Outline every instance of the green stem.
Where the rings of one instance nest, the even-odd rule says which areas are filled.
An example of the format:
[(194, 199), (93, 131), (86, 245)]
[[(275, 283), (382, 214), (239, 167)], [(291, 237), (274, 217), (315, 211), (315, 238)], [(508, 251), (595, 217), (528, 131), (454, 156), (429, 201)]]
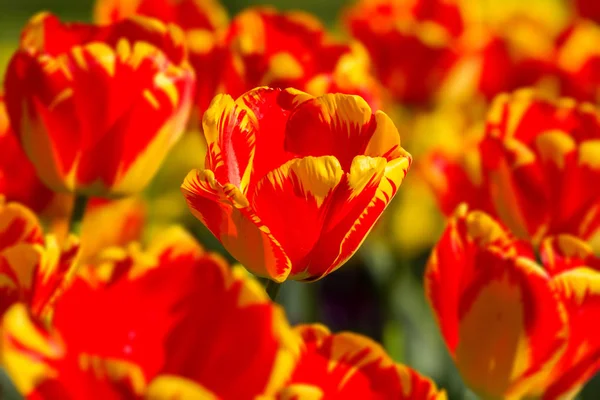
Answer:
[(69, 232), (78, 236), (80, 235), (84, 215), (89, 197), (82, 195), (76, 195), (72, 212), (69, 224)]
[(265, 289), (268, 295), (271, 299), (271, 300), (275, 302), (277, 298), (280, 289), (282, 285), (282, 284), (276, 282), (269, 279), (268, 279), (265, 284)]

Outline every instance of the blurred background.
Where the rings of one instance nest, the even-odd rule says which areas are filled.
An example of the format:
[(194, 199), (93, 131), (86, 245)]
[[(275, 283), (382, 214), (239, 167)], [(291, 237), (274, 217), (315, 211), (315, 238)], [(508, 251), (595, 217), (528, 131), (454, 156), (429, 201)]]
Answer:
[[(448, 391), (450, 399), (475, 398), (464, 386), (448, 354), (423, 293), (422, 277), (431, 246), (436, 242), (444, 226), (444, 220), (426, 186), (420, 182), (420, 175), (409, 173), (407, 180), (375, 229), (360, 250), (344, 268), (313, 284), (285, 283), (281, 290), (279, 300), (285, 308), (292, 324), (308, 322), (321, 322), (329, 326), (332, 331), (349, 330), (368, 335), (383, 344), (393, 358), (433, 378), (440, 386)], [(148, 204), (148, 214), (157, 221), (180, 222), (202, 238), (206, 247), (226, 253), (198, 221), (190, 218), (178, 188), (186, 172), (202, 159), (202, 149), (193, 134), (171, 153), (162, 170), (148, 189), (147, 197), (157, 199)], [(0, 0), (0, 71), (4, 71), (12, 53), (16, 48), (21, 28), (32, 15), (41, 10), (51, 11), (64, 20), (91, 21), (94, 2), (90, 0)], [(279, 9), (298, 9), (314, 13), (334, 34), (344, 35), (338, 20), (343, 8), (351, 3), (341, 0), (272, 0), (268, 3)], [(266, 3), (257, 0), (221, 0), (232, 17), (243, 8)], [(580, 395), (581, 399), (600, 399), (600, 380), (597, 376)], [(414, 156), (419, 157), (418, 140), (404, 145)], [(542, 7), (561, 7), (560, 1), (541, 0)], [(444, 134), (444, 127), (429, 126), (432, 137)], [(400, 113), (395, 112), (396, 124), (401, 125)], [(148, 230), (159, 229), (164, 225), (158, 222)], [(165, 187), (170, 187), (171, 194), (163, 194)]]

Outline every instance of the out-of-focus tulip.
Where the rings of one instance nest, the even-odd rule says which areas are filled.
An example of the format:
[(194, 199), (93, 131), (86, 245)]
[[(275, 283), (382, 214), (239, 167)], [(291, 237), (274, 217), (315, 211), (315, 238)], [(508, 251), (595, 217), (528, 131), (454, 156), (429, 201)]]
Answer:
[(439, 85), (454, 57), (452, 51), (453, 41), (463, 32), (463, 21), (458, 1), (434, 0), (403, 1), (391, 0), (361, 0), (347, 12), (345, 19), (350, 32), (366, 47), (373, 61), (377, 75), (383, 84), (397, 100), (409, 103), (427, 103)]
[(561, 76), (561, 93), (567, 96), (576, 98), (581, 101), (588, 101), (596, 103), (600, 102), (600, 52), (595, 44), (600, 40), (600, 27), (595, 23), (589, 20), (578, 20), (562, 33), (557, 41), (556, 58), (556, 64)]
[(351, 398), (372, 399), (382, 399), (387, 398), (421, 400), (441, 400), (447, 398), (444, 391), (438, 391), (434, 383), (407, 367), (396, 364), (379, 344), (364, 336), (348, 332), (333, 334), (323, 325), (302, 325), (295, 328), (303, 339), (304, 344), (299, 361), (290, 380), (278, 396), (281, 400), (304, 399), (347, 399)]
[(288, 378), (298, 355), (299, 340), (290, 328), (281, 309), (269, 301), (262, 287), (239, 267), (232, 270), (218, 256), (204, 252), (195, 241), (180, 229), (169, 230), (144, 253), (134, 247), (128, 252), (117, 248), (107, 251), (102, 262), (84, 267), (81, 274), (57, 301), (52, 326), (47, 330), (30, 318), (21, 304), (14, 305), (5, 315), (2, 326), (1, 353), (3, 364), (19, 391), (28, 398), (93, 398), (110, 399), (135, 398), (145, 395), (149, 398), (254, 398), (259, 395), (275, 395)]
[(515, 239), (500, 223), (481, 211), (468, 211), (466, 206), (460, 206), (434, 250), (427, 267), (425, 278), (426, 293), (447, 346), (465, 382), (483, 398), (535, 398), (554, 399), (567, 394), (573, 395), (599, 368), (600, 342), (588, 323), (600, 317), (600, 271), (596, 270), (599, 261), (589, 262), (591, 251), (587, 245), (574, 237), (565, 235), (546, 239), (542, 245), (543, 267), (535, 261), (533, 250), (527, 243)]
[(379, 88), (377, 82), (370, 73), (370, 61), (366, 51), (358, 42), (344, 43), (336, 42), (328, 34), (320, 21), (310, 14), (298, 11), (286, 12), (279, 12), (271, 8), (260, 7), (245, 10), (234, 18), (228, 31), (226, 41), (232, 62), (228, 64), (229, 68), (224, 74), (222, 83), (225, 92), (237, 97), (249, 90), (259, 86), (266, 86), (284, 88), (293, 87), (317, 96), (330, 92), (337, 92), (360, 95), (374, 108), (380, 108)]
[(201, 117), (220, 88), (221, 75), (226, 64), (229, 61), (223, 39), (229, 20), (226, 10), (218, 0), (96, 0), (95, 19), (98, 23), (104, 24), (130, 17), (136, 14), (156, 18), (166, 23), (173, 23), (179, 25), (184, 31), (186, 44), (189, 52), (189, 60), (197, 76), (195, 101), (198, 115)]
[(217, 96), (204, 117), (204, 132), (208, 145), (204, 170), (192, 170), (185, 179), (182, 190), (191, 210), (223, 244), (227, 250), (252, 272), (279, 282), (289, 279), (312, 281), (319, 279), (340, 267), (358, 248), (398, 189), (411, 163), (411, 157), (401, 146), (398, 131), (387, 115), (379, 110), (374, 115), (367, 103), (358, 96), (338, 94), (314, 97), (294, 89), (257, 88), (234, 100), (228, 95)]
[(52, 14), (42, 13), (33, 17), (23, 31), (20, 46), (10, 62), (5, 79), (5, 99), (11, 124), (40, 177), (51, 189), (101, 197), (126, 195), (140, 191), (154, 174), (168, 150), (183, 132), (192, 103), (194, 74), (186, 59), (182, 33), (179, 28), (148, 18), (136, 17), (103, 27), (75, 23), (63, 24)]
[(46, 318), (52, 309), (52, 304), (74, 273), (75, 261), (78, 251), (78, 244), (75, 238), (69, 238), (62, 251), (55, 237), (49, 236), (44, 240), (43, 232), (38, 220), (31, 210), (20, 204), (12, 202), (8, 203), (0, 195), (0, 317), (13, 303), (22, 302), (27, 305), (31, 313), (41, 318)]
[(486, 133), (481, 145), (481, 158), (483, 165), (483, 183), (497, 215), (518, 237), (529, 238), (537, 243), (543, 236), (561, 233), (569, 233), (586, 239), (600, 227), (600, 187), (589, 183), (600, 179), (600, 112), (591, 104), (577, 102), (571, 99), (550, 100), (528, 89), (497, 97), (487, 118)]

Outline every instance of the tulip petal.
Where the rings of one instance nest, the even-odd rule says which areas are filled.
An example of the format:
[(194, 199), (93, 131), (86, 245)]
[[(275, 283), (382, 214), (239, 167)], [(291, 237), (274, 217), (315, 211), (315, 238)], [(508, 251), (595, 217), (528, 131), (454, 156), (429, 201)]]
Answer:
[(230, 183), (236, 186), (247, 196), (254, 192), (254, 185), (269, 172), (279, 167), (292, 158), (294, 155), (284, 150), (285, 127), (292, 107), (311, 97), (306, 94), (292, 89), (257, 88), (246, 93), (235, 101), (228, 95), (217, 96), (205, 114), (203, 124), (208, 150), (205, 166), (213, 171), (217, 180), (222, 184)]
[(544, 394), (543, 399), (562, 398), (575, 395), (582, 387), (600, 368), (600, 339), (590, 332), (590, 322), (600, 318), (600, 272), (584, 266), (567, 270), (555, 276), (552, 281), (553, 287), (565, 305), (568, 316), (569, 326), (569, 342), (566, 351), (553, 371), (551, 383)]
[(139, 395), (144, 383), (139, 367), (122, 361), (101, 359), (92, 356), (82, 355), (78, 359), (67, 353), (65, 343), (56, 331), (44, 329), (40, 323), (31, 317), (24, 305), (19, 303), (11, 307), (2, 320), (2, 334), (0, 340), (2, 364), (20, 392), (29, 398), (84, 398), (121, 399), (124, 392), (134, 396)]
[(591, 246), (587, 243), (576, 237), (569, 235), (558, 235), (544, 239), (540, 246), (540, 256), (544, 266), (549, 273), (553, 276), (572, 269), (585, 266), (600, 270), (600, 266), (599, 259), (595, 257)]
[(401, 399), (445, 399), (445, 393), (437, 391), (434, 384), (406, 367), (395, 364), (382, 347), (367, 337), (348, 332), (331, 334), (327, 328), (318, 324), (297, 326), (296, 331), (302, 336), (305, 345), (303, 352), (289, 383), (279, 395), (283, 399), (306, 398), (310, 399), (331, 398), (374, 398), (385, 397)]
[[(355, 155), (364, 154), (367, 147), (377, 128), (376, 121), (368, 104), (361, 98), (357, 96), (338, 94), (327, 94), (322, 97), (311, 99), (298, 106), (290, 116), (285, 133), (285, 149), (300, 156), (318, 156), (332, 155), (338, 159), (344, 171), (348, 171)], [(377, 134), (376, 142), (381, 140)]]
[(35, 387), (38, 383), (56, 376), (56, 372), (52, 367), (51, 363), (57, 359), (64, 356), (64, 343), (57, 335), (48, 332), (31, 320), (27, 308), (24, 304), (16, 303), (3, 316), (0, 342), (2, 365), (11, 377), (19, 392), (27, 396), (34, 392)]
[[(256, 191), (252, 197), (252, 206), (261, 219), (286, 252), (294, 268), (291, 272), (292, 276), (303, 275), (301, 268), (314, 265), (315, 269), (322, 268), (321, 260), (312, 257), (311, 252), (320, 239), (327, 215), (332, 205), (335, 189), (341, 181), (343, 174), (340, 164), (332, 155), (321, 157), (309, 157), (292, 160), (266, 175), (256, 186)], [(294, 210), (293, 214), (288, 213), (290, 209)], [(280, 204), (285, 204), (285, 208), (281, 208)]]
[[(185, 179), (181, 189), (191, 211), (223, 244), (234, 257), (244, 265), (252, 269), (255, 274), (281, 282), (289, 275), (291, 268), (290, 260), (279, 243), (274, 237), (269, 229), (252, 209), (244, 195), (234, 186), (230, 184), (223, 186), (216, 180), (212, 171), (208, 170), (200, 171), (194, 170), (189, 173)], [(238, 238), (244, 238), (243, 242)]]
[(17, 203), (6, 203), (4, 198), (0, 195), (0, 252), (5, 249), (18, 243), (39, 244), (43, 244), (43, 238), (42, 229), (38, 220), (34, 213), (24, 206)]
[[(310, 255), (313, 261), (309, 266), (306, 275), (310, 280), (318, 279), (334, 271), (345, 263), (354, 253), (358, 249), (393, 197), (404, 178), (410, 165), (410, 158), (400, 158), (388, 162), (382, 157), (373, 158), (366, 156), (356, 156), (349, 171), (337, 189), (324, 225), (321, 230), (320, 239)], [(296, 279), (306, 279), (301, 273)], [(332, 247), (332, 243), (340, 244)]]

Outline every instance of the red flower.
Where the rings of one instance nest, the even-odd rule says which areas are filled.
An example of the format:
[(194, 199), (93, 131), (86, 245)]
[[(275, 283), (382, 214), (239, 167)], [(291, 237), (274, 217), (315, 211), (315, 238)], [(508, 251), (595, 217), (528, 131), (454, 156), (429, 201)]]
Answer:
[(181, 31), (173, 26), (164, 26), (159, 21), (138, 17), (103, 27), (80, 24), (63, 24), (53, 15), (42, 13), (32, 18), (22, 33), (20, 47), (11, 60), (5, 79), (7, 107), (11, 122), (39, 176), (51, 189), (100, 196), (118, 196), (140, 191), (154, 174), (169, 149), (183, 131), (190, 108), (194, 80), (193, 73), (186, 61)]
[(592, 104), (578, 103), (571, 99), (549, 100), (530, 91), (526, 90), (498, 97), (492, 107), (487, 119), (486, 136), (481, 145), (481, 157), (483, 164), (484, 186), (498, 216), (519, 237), (528, 237), (538, 242), (544, 235), (568, 233), (584, 238), (589, 237), (600, 225), (600, 187), (589, 183), (600, 179), (600, 166), (597, 161), (600, 154), (600, 113)]
[(547, 239), (542, 246), (542, 257), (546, 268), (536, 263), (532, 249), (527, 243), (516, 240), (506, 229), (488, 215), (479, 211), (468, 212), (466, 207), (459, 207), (432, 255), (427, 267), (425, 279), (426, 292), (449, 350), (465, 382), (482, 397), (499, 398), (543, 398), (552, 399), (567, 395), (572, 396), (600, 368), (600, 342), (588, 323), (600, 317), (600, 271), (593, 269), (599, 263), (593, 257), (588, 246), (570, 235)]
[(310, 281), (319, 279), (337, 269), (355, 252), (398, 189), (411, 163), (411, 157), (400, 145), (400, 137), (391, 120), (379, 110), (374, 115), (365, 101), (356, 96), (338, 94), (316, 97), (291, 89), (256, 88), (234, 101), (229, 95), (217, 96), (204, 117), (204, 133), (209, 147), (204, 170), (191, 170), (181, 188), (191, 210), (241, 263), (254, 273), (280, 282), (289, 279)]
[(327, 328), (321, 325), (306, 325), (295, 328), (303, 338), (304, 344), (300, 358), (290, 380), (279, 395), (279, 399), (286, 400), (315, 398), (338, 399), (382, 399), (443, 400), (447, 399), (445, 391), (438, 391), (434, 383), (407, 367), (395, 364), (381, 346), (366, 337), (348, 332), (331, 334)]
[(30, 318), (20, 304), (13, 306), (4, 317), (1, 342), (4, 366), (19, 390), (28, 398), (78, 398), (121, 399), (161, 393), (168, 398), (204, 398), (197, 393), (223, 398), (248, 398), (276, 393), (291, 373), (299, 344), (279, 307), (271, 303), (259, 283), (250, 278), (238, 267), (232, 270), (218, 256), (206, 253), (183, 230), (168, 229), (145, 253), (134, 247), (128, 253), (116, 248), (106, 252), (103, 261), (83, 268), (80, 275), (58, 300), (51, 328), (45, 329)]
[(452, 50), (453, 42), (463, 32), (463, 22), (460, 8), (455, 1), (427, 0), (411, 1), (377, 0), (360, 0), (345, 16), (346, 23), (352, 35), (364, 44), (372, 58), (377, 75), (383, 84), (398, 101), (413, 103), (427, 103), (438, 88), (443, 77), (454, 58)]

